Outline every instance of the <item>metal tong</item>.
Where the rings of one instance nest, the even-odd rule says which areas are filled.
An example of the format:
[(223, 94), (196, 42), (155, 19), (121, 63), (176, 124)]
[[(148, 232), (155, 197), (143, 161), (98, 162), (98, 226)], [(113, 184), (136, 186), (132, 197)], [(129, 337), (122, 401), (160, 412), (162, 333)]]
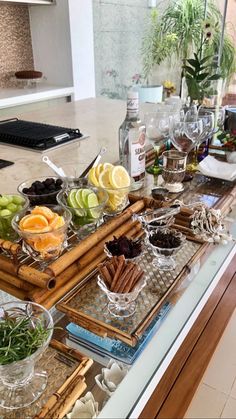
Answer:
[(162, 208), (153, 210), (149, 210), (138, 214), (139, 217), (145, 216), (151, 214), (155, 212), (155, 219), (158, 220), (162, 220), (166, 218), (168, 218), (177, 214), (180, 212), (180, 205), (176, 204), (178, 205), (173, 205), (167, 208)]

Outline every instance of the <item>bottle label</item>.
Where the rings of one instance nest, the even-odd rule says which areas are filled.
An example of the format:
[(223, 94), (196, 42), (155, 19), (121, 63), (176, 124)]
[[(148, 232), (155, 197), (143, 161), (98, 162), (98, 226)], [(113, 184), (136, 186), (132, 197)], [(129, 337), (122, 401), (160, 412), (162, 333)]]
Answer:
[(130, 163), (130, 167), (129, 169), (131, 177), (136, 178), (138, 178), (143, 177), (141, 176), (145, 174), (145, 131), (144, 127), (141, 127), (138, 131), (132, 128), (129, 132), (129, 145)]
[(134, 117), (138, 115), (139, 105), (138, 98), (134, 98), (136, 97), (132, 98), (128, 98), (127, 101), (127, 114), (130, 118)]

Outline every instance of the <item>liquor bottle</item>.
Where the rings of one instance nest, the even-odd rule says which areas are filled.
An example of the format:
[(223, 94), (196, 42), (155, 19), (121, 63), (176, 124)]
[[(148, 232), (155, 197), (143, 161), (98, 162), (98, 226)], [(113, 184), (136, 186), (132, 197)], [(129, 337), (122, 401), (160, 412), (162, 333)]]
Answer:
[(138, 114), (139, 108), (139, 103), (138, 92), (134, 91), (129, 91), (127, 97), (127, 112), (126, 117), (119, 129), (119, 150), (120, 162), (127, 170), (133, 181), (131, 186), (133, 191), (139, 189), (143, 186), (145, 175), (145, 125), (141, 121)]

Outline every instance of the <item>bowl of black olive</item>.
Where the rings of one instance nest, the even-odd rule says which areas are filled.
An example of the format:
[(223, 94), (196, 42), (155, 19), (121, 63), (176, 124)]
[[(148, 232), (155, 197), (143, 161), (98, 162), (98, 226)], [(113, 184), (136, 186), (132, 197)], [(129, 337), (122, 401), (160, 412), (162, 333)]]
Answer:
[(175, 269), (176, 265), (176, 262), (174, 257), (184, 245), (186, 238), (181, 232), (174, 230), (166, 228), (167, 229), (158, 229), (151, 231), (147, 233), (147, 244), (151, 249), (155, 257), (152, 262), (153, 266), (160, 270), (167, 271)]
[(36, 205), (56, 204), (57, 202), (56, 198), (59, 191), (65, 188), (65, 184), (61, 178), (53, 177), (40, 177), (38, 178), (32, 178), (25, 181), (20, 184), (17, 189), (20, 194), (29, 199), (31, 206)]

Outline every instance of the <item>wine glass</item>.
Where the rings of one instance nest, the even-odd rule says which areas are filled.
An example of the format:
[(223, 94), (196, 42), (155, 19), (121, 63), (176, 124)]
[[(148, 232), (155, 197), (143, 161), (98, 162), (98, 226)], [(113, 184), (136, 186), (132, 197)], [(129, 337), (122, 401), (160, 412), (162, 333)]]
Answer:
[[(172, 143), (177, 150), (188, 153), (197, 145), (203, 131), (203, 123), (201, 119), (197, 119), (196, 121), (186, 122), (178, 120), (171, 118), (170, 121), (170, 127), (171, 139)], [(196, 162), (192, 163), (194, 164), (187, 165), (187, 170), (193, 171), (196, 166)]]
[(170, 110), (168, 111), (160, 111), (153, 113), (154, 112), (145, 114), (146, 134), (147, 138), (152, 144), (156, 153), (155, 160), (153, 165), (147, 168), (147, 172), (150, 174), (156, 175), (160, 173), (161, 169), (159, 165), (159, 153), (161, 146), (165, 143), (169, 136), (170, 125), (169, 122)]

